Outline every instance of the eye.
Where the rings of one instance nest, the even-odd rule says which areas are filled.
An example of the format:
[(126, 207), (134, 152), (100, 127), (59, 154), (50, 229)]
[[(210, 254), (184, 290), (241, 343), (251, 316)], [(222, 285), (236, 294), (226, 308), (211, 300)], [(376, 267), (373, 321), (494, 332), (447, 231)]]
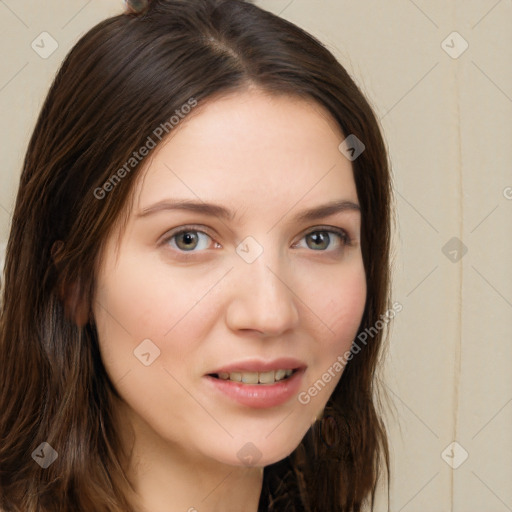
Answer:
[[(199, 226), (182, 226), (170, 232), (160, 244), (169, 246), (184, 258), (188, 257), (187, 253), (193, 253), (208, 249), (208, 239), (212, 240), (212, 237), (204, 231), (197, 229)], [(330, 246), (333, 245), (332, 240), (337, 239), (338, 244), (330, 251), (341, 251), (343, 247), (351, 245), (351, 238), (345, 230), (328, 226), (319, 226), (305, 234), (301, 240), (306, 239), (306, 246), (314, 251), (329, 252), (325, 250)], [(215, 247), (221, 247), (217, 242)]]
[(209, 235), (203, 231), (199, 230), (194, 226), (184, 226), (175, 231), (170, 233), (162, 242), (162, 244), (167, 244), (172, 241), (175, 242), (170, 244), (172, 248), (176, 249), (180, 252), (198, 252), (193, 249), (207, 249), (208, 245), (205, 239), (211, 239), (210, 235)]
[[(341, 250), (345, 246), (351, 245), (351, 239), (346, 231), (340, 228), (326, 227), (316, 227), (315, 229), (310, 231), (304, 235), (303, 239), (313, 242), (310, 244), (307, 243), (307, 247), (317, 251), (327, 252), (323, 250), (332, 245), (331, 241), (334, 234), (338, 240), (338, 245), (337, 249)], [(331, 250), (336, 250), (336, 246), (335, 248)]]

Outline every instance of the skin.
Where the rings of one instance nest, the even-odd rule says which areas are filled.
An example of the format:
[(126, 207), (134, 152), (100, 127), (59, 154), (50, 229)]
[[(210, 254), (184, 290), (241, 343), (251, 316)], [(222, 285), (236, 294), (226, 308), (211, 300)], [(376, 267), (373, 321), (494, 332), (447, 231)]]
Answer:
[[(366, 300), (366, 281), (360, 245), (360, 212), (340, 212), (318, 221), (296, 223), (291, 220), (298, 212), (339, 198), (359, 203), (351, 163), (337, 148), (345, 137), (329, 113), (318, 103), (288, 96), (272, 96), (255, 88), (212, 99), (196, 108), (144, 162), (143, 179), (138, 179), (125, 231), (112, 233), (104, 249), (98, 274), (93, 309), (103, 363), (122, 399), (116, 411), (122, 419), (119, 435), (133, 456), (129, 472), (143, 511), (160, 512), (257, 511), (264, 467), (288, 456), (297, 446), (325, 405), (341, 376), (342, 370), (305, 406), (294, 395), (285, 405), (256, 409), (241, 405), (207, 387), (203, 376), (227, 363), (254, 358), (296, 357), (308, 365), (299, 391), (306, 391), (351, 346), (361, 320)], [(167, 210), (137, 218), (141, 210), (167, 197), (218, 203), (236, 212), (232, 221), (193, 212)], [(234, 249), (249, 235), (263, 247), (263, 253), (249, 265)], [(147, 367), (133, 353), (143, 339), (150, 339), (160, 350), (159, 356)], [(306, 233), (320, 225), (346, 230), (352, 241), (346, 248), (334, 232), (317, 241)], [(261, 454), (254, 466), (245, 465), (236, 453), (250, 441)], [(194, 223), (197, 241), (169, 236), (172, 229)], [(188, 263), (179, 258), (182, 254), (193, 254)]]

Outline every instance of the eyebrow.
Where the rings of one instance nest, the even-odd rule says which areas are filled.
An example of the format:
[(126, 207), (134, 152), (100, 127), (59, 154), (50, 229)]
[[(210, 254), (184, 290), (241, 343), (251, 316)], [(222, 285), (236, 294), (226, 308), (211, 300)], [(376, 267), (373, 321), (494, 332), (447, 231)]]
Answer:
[[(233, 220), (236, 212), (231, 211), (223, 206), (217, 204), (180, 199), (166, 199), (145, 208), (138, 213), (137, 218), (146, 217), (154, 213), (167, 210), (184, 210), (217, 217), (227, 220)], [(292, 219), (296, 222), (302, 222), (313, 221), (327, 217), (337, 213), (348, 212), (361, 212), (360, 206), (352, 201), (344, 199), (339, 199), (302, 211)]]

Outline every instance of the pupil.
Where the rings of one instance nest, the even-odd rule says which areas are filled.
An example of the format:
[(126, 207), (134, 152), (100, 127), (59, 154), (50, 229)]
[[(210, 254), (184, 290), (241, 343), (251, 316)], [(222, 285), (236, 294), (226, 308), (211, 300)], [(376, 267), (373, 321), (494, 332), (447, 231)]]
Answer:
[(196, 237), (189, 232), (187, 232), (182, 234), (182, 239), (184, 240), (184, 244), (187, 245), (193, 244), (193, 241), (194, 243)]
[(311, 235), (315, 244), (319, 244), (318, 243), (322, 244), (322, 240), (325, 244), (325, 237), (326, 233), (324, 232), (316, 232)]

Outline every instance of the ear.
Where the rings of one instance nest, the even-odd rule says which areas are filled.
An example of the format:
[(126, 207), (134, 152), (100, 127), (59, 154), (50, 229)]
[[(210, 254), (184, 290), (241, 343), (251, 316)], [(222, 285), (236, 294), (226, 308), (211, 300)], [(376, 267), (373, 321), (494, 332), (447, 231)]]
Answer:
[[(65, 315), (80, 328), (84, 327), (89, 321), (90, 316), (89, 311), (84, 302), (80, 282), (76, 282), (69, 285), (61, 284), (59, 288), (59, 297), (64, 307)], [(58, 254), (64, 245), (62, 241), (58, 240), (53, 243), (51, 250), (51, 255), (55, 265), (58, 267)]]
[(79, 284), (75, 283), (69, 286), (67, 290), (61, 289), (61, 299), (63, 303), (66, 316), (72, 320), (79, 328), (83, 328), (89, 321), (90, 316), (89, 314), (89, 310), (86, 306), (82, 297), (81, 289)]

